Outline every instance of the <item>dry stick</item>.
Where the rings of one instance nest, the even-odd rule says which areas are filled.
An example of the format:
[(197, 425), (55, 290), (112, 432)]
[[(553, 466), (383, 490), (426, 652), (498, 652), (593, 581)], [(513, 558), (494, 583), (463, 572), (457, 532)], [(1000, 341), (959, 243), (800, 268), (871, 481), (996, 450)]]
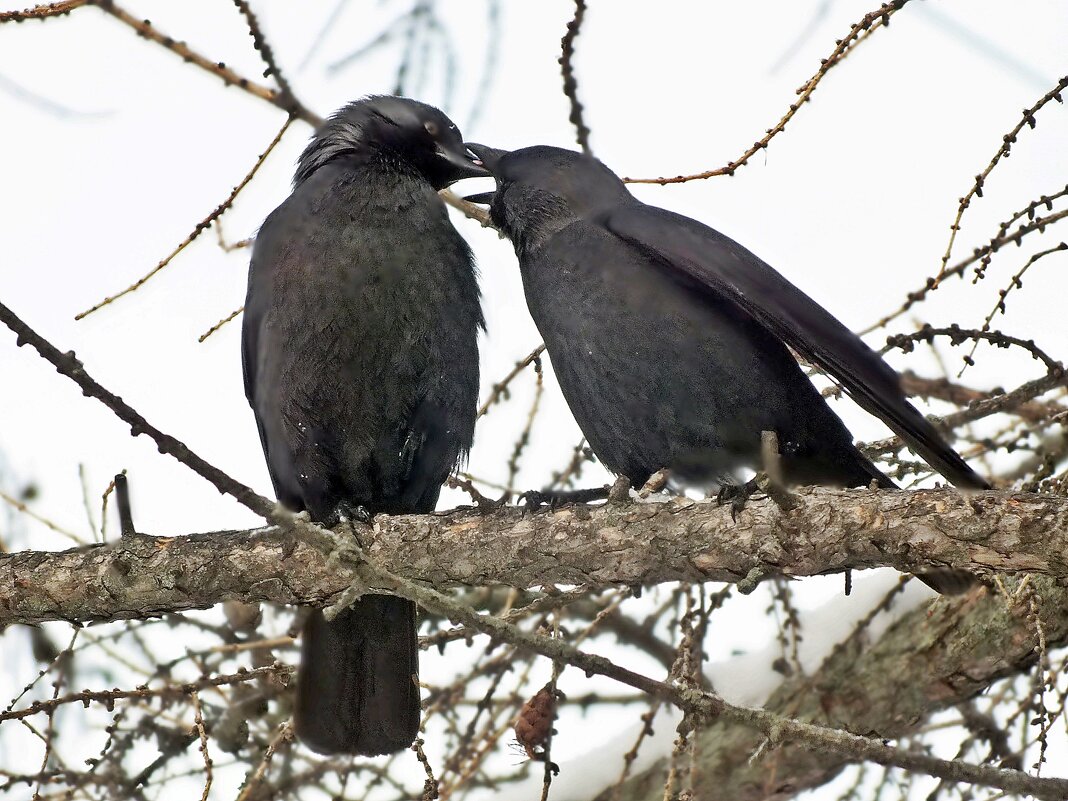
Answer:
[(1033, 340), (1025, 340), (996, 331), (964, 329), (955, 324), (939, 329), (925, 323), (920, 330), (909, 334), (900, 334), (888, 336), (885, 351), (896, 347), (905, 352), (910, 352), (916, 342), (932, 342), (937, 335), (949, 338), (952, 345), (957, 346), (970, 339), (987, 341), (998, 348), (1019, 347), (1027, 351), (1034, 359), (1042, 362), (1046, 366), (1048, 375), (1060, 378), (1064, 377), (1065, 371), (1063, 364), (1050, 356), (1036, 345)]
[(575, 8), (574, 15), (567, 25), (566, 32), (561, 41), (561, 55), (559, 59), (563, 81), (563, 91), (570, 104), (569, 121), (575, 126), (576, 140), (584, 153), (592, 154), (589, 142), (590, 131), (583, 119), (583, 107), (577, 96), (577, 83), (573, 68), (574, 46), (583, 21), (586, 9), (585, 0), (575, 0)]
[(188, 45), (162, 33), (147, 20), (139, 19), (110, 0), (94, 0), (94, 4), (104, 11), (135, 30), (139, 36), (156, 43), (171, 51), (187, 62), (195, 65), (221, 79), (227, 85), (233, 85), (286, 111), (291, 115), (315, 126), (321, 125), (322, 119), (290, 95), (286, 95), (280, 91), (253, 82), (230, 69), (223, 62), (213, 61), (192, 50)]
[(235, 673), (204, 677), (193, 682), (169, 684), (153, 689), (143, 685), (131, 690), (114, 689), (98, 691), (84, 690), (53, 699), (37, 701), (22, 709), (10, 709), (0, 712), (0, 722), (18, 720), (42, 713), (48, 713), (63, 705), (79, 703), (87, 707), (93, 702), (102, 703), (110, 709), (116, 701), (130, 699), (166, 698), (188, 695), (201, 689), (241, 683), (263, 676), (290, 676), (296, 671), (293, 667), (277, 663), (258, 668), (241, 668)]
[(507, 391), (509, 385), (526, 367), (538, 360), (545, 349), (545, 344), (540, 344), (530, 354), (518, 361), (510, 372), (498, 382), (493, 385), (489, 396), (478, 410), (476, 419), (485, 415), (494, 404), (498, 402)]
[(198, 343), (202, 343), (208, 338), (234, 319), (245, 310), (243, 304), (228, 315), (220, 320), (198, 337)]
[(233, 0), (236, 6), (245, 19), (254, 43), (254, 47), (259, 53), (267, 67), (264, 73), (265, 77), (272, 76), (279, 86), (280, 102), (292, 115), (300, 107), (290, 84), (278, 67), (274, 54), (263, 33), (257, 18), (245, 0)]
[(1060, 79), (1055, 87), (1038, 100), (1032, 107), (1023, 110), (1022, 118), (1010, 132), (1002, 137), (1002, 144), (983, 172), (976, 176), (974, 184), (964, 197), (960, 198), (958, 209), (953, 223), (950, 227), (951, 233), (947, 247), (941, 261), (940, 269), (934, 280), (936, 289), (945, 274), (962, 218), (973, 197), (982, 197), (983, 186), (987, 178), (1001, 160), (1008, 157), (1012, 146), (1017, 140), (1018, 135), (1027, 124), (1033, 130), (1036, 126), (1035, 114), (1052, 100), (1062, 102), (1060, 94), (1068, 85), (1068, 75)]
[[(132, 427), (134, 434), (146, 433), (156, 441), (160, 451), (174, 457), (254, 511), (311, 541), (333, 544), (332, 556), (351, 561), (358, 577), (368, 586), (383, 587), (432, 611), (495, 638), (577, 667), (588, 673), (606, 676), (678, 705), (684, 711), (707, 718), (720, 717), (760, 730), (774, 744), (790, 738), (810, 747), (837, 752), (880, 764), (926, 773), (939, 778), (969, 782), (1058, 801), (1068, 795), (1068, 780), (1038, 779), (1019, 772), (951, 762), (920, 754), (909, 753), (851, 733), (787, 719), (764, 711), (734, 706), (711, 694), (661, 683), (616, 665), (603, 657), (583, 652), (565, 642), (524, 631), (492, 617), (482, 615), (440, 593), (404, 580), (370, 563), (349, 541), (340, 539), (304, 519), (283, 513), (277, 506), (198, 457), (178, 441), (150, 426), (142, 417), (120, 399), (89, 378), (72, 353), (63, 354), (29, 328), (1, 303), (0, 320), (18, 334), (18, 345), (30, 344), (60, 372), (78, 383), (84, 393), (98, 399)], [(200, 686), (217, 686), (246, 678), (250, 673), (275, 672), (284, 669), (281, 665), (227, 676), (210, 677), (195, 683), (151, 691), (146, 688), (128, 691), (77, 694), (73, 700), (113, 702), (119, 698), (168, 693), (186, 694)], [(71, 700), (57, 699), (52, 702), (38, 702), (19, 712), (0, 714), (0, 719), (27, 717)], [(283, 725), (272, 747), (288, 735)]]
[[(981, 330), (985, 332), (990, 331), (992, 320), (999, 312), (1005, 314), (1007, 296), (1015, 288), (1022, 288), (1022, 278), (1031, 266), (1044, 257), (1059, 252), (1068, 251), (1068, 243), (1062, 241), (1055, 246), (1033, 254), (1017, 272), (1011, 278), (1008, 286), (998, 292), (999, 299), (986, 317)], [(976, 338), (967, 356), (966, 367), (973, 358), (980, 340)], [(963, 368), (957, 377), (963, 373)]]
[(0, 23), (9, 22), (21, 22), (32, 19), (38, 19), (42, 20), (51, 17), (65, 15), (78, 8), (93, 1), (91, 0), (68, 0), (64, 2), (59, 2), (39, 5), (20, 11), (10, 11), (0, 12)]
[[(986, 261), (1004, 245), (1014, 243), (1019, 244), (1025, 236), (1035, 231), (1043, 233), (1048, 226), (1068, 216), (1068, 209), (1049, 214), (1044, 217), (1038, 217), (1023, 225), (1011, 234), (1000, 234), (982, 247), (976, 248), (972, 254), (947, 270), (942, 276), (961, 275), (974, 263), (982, 260)], [(935, 287), (934, 278), (928, 278), (923, 287), (908, 293), (905, 302), (900, 307), (859, 332), (860, 335), (868, 334), (885, 326), (907, 312), (916, 304), (925, 300), (927, 296)]]
[[(968, 407), (972, 404), (1000, 395), (1001, 391), (994, 392), (977, 389), (953, 382), (946, 378), (926, 378), (907, 370), (901, 373), (901, 386), (906, 395), (926, 399), (936, 399), (946, 401), (960, 407)], [(1068, 414), (1068, 406), (1055, 402), (1029, 401), (1004, 410), (1031, 424), (1043, 423), (1057, 415)], [(829, 393), (824, 391), (825, 398), (828, 394), (837, 394), (836, 388), (832, 388)]]
[(72, 350), (64, 354), (35, 332), (5, 305), (0, 302), (0, 320), (17, 335), (16, 345), (21, 346), (29, 344), (60, 373), (77, 383), (85, 395), (99, 400), (130, 426), (132, 435), (146, 434), (156, 442), (159, 451), (173, 457), (207, 480), (222, 493), (230, 494), (255, 513), (271, 521), (292, 517), (271, 501), (238, 482), (194, 453), (183, 443), (157, 429), (118, 396), (107, 390), (88, 375)]
[(463, 199), (450, 190), (446, 189), (438, 192), (444, 202), (460, 211), (466, 216), (479, 222), (483, 228), (495, 228), (488, 211), (475, 203), (469, 202)]
[(766, 148), (772, 139), (784, 130), (787, 124), (810, 97), (823, 77), (858, 45), (880, 27), (888, 26), (889, 18), (910, 0), (894, 0), (884, 4), (877, 10), (867, 14), (851, 28), (846, 37), (836, 42), (836, 47), (826, 59), (821, 60), (821, 66), (807, 82), (795, 91), (798, 98), (773, 128), (767, 130), (766, 135), (756, 142), (737, 159), (720, 168), (696, 174), (654, 178), (623, 178), (628, 183), (649, 183), (662, 185), (680, 183), (723, 175), (732, 176), (739, 167), (746, 165), (757, 152)]
[(137, 290), (163, 269), (217, 219), (230, 208), (238, 195), (248, 184), (256, 174), (267, 158), (281, 140), (295, 118), (290, 115), (268, 146), (258, 157), (252, 168), (232, 190), (228, 197), (196, 225), (189, 235), (150, 271), (132, 284), (114, 295), (110, 296), (88, 309), (76, 315), (75, 319), (80, 320), (120, 298)]

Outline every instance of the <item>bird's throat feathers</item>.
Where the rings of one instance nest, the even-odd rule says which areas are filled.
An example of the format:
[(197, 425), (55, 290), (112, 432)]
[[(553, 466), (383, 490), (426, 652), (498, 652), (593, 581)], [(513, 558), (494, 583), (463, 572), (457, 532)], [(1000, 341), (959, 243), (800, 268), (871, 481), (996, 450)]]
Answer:
[(491, 210), (494, 221), (511, 239), (517, 254), (521, 257), (536, 250), (556, 233), (579, 219), (563, 199), (547, 193), (527, 196), (523, 205), (524, 213), (517, 215), (509, 213), (505, 205), (497, 205)]

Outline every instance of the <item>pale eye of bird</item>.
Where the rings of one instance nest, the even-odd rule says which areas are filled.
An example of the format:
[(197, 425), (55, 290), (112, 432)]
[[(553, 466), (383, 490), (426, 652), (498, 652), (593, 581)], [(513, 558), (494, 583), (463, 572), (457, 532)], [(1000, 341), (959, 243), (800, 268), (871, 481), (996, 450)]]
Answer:
[(432, 121), (428, 121), (424, 123), (424, 127), (428, 134), (432, 136), (437, 136), (439, 132), (437, 124)]

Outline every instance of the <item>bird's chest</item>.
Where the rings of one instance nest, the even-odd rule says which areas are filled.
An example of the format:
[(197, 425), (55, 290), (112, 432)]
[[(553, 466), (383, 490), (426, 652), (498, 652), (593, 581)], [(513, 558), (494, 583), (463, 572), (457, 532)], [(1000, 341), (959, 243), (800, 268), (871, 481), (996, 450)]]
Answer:
[(544, 252), (524, 266), (523, 277), (529, 308), (550, 349), (595, 366), (613, 364), (620, 368), (628, 362), (652, 359), (669, 341), (686, 335), (697, 325), (692, 302), (681, 288), (667, 280), (649, 263), (602, 237), (588, 236), (577, 242), (565, 242)]

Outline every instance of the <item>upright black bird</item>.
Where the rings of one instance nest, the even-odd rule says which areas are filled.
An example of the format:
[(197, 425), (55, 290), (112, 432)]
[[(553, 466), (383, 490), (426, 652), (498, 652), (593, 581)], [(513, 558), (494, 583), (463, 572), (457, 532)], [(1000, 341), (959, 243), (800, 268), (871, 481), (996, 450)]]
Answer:
[[(375, 513), (432, 512), (442, 484), (472, 443), (478, 385), (477, 332), (483, 321), (471, 250), (452, 226), (437, 191), (460, 178), (487, 174), (465, 147), (455, 125), (437, 109), (409, 99), (381, 96), (356, 101), (338, 111), (319, 129), (300, 158), (291, 195), (264, 222), (253, 247), (244, 316), (242, 350), (246, 393), (254, 411), (276, 496), (292, 510), (307, 510), (313, 519), (325, 523)], [(420, 719), (415, 608), (407, 599), (367, 594), (329, 623), (315, 610), (304, 627), (295, 719), (296, 733), (310, 748), (323, 753), (384, 754), (407, 747), (416, 735)]]
[[(640, 487), (654, 471), (667, 466), (683, 479), (709, 482), (743, 467), (761, 467), (761, 431), (777, 433), (785, 479), (797, 484), (895, 487), (894, 483), (854, 446), (851, 434), (802, 371), (790, 348), (828, 373), (866, 410), (877, 416), (956, 486), (986, 489), (987, 485), (905, 398), (895, 372), (857, 336), (767, 264), (731, 239), (694, 220), (638, 201), (615, 174), (594, 158), (554, 147), (532, 147), (510, 152), (469, 144), (497, 180), (491, 203), (491, 218), (513, 241), (520, 264), (527, 304), (544, 340), (565, 398), (590, 445), (605, 466)], [(954, 590), (954, 576), (923, 576), (935, 589)], [(488, 194), (468, 199), (491, 202)]]

